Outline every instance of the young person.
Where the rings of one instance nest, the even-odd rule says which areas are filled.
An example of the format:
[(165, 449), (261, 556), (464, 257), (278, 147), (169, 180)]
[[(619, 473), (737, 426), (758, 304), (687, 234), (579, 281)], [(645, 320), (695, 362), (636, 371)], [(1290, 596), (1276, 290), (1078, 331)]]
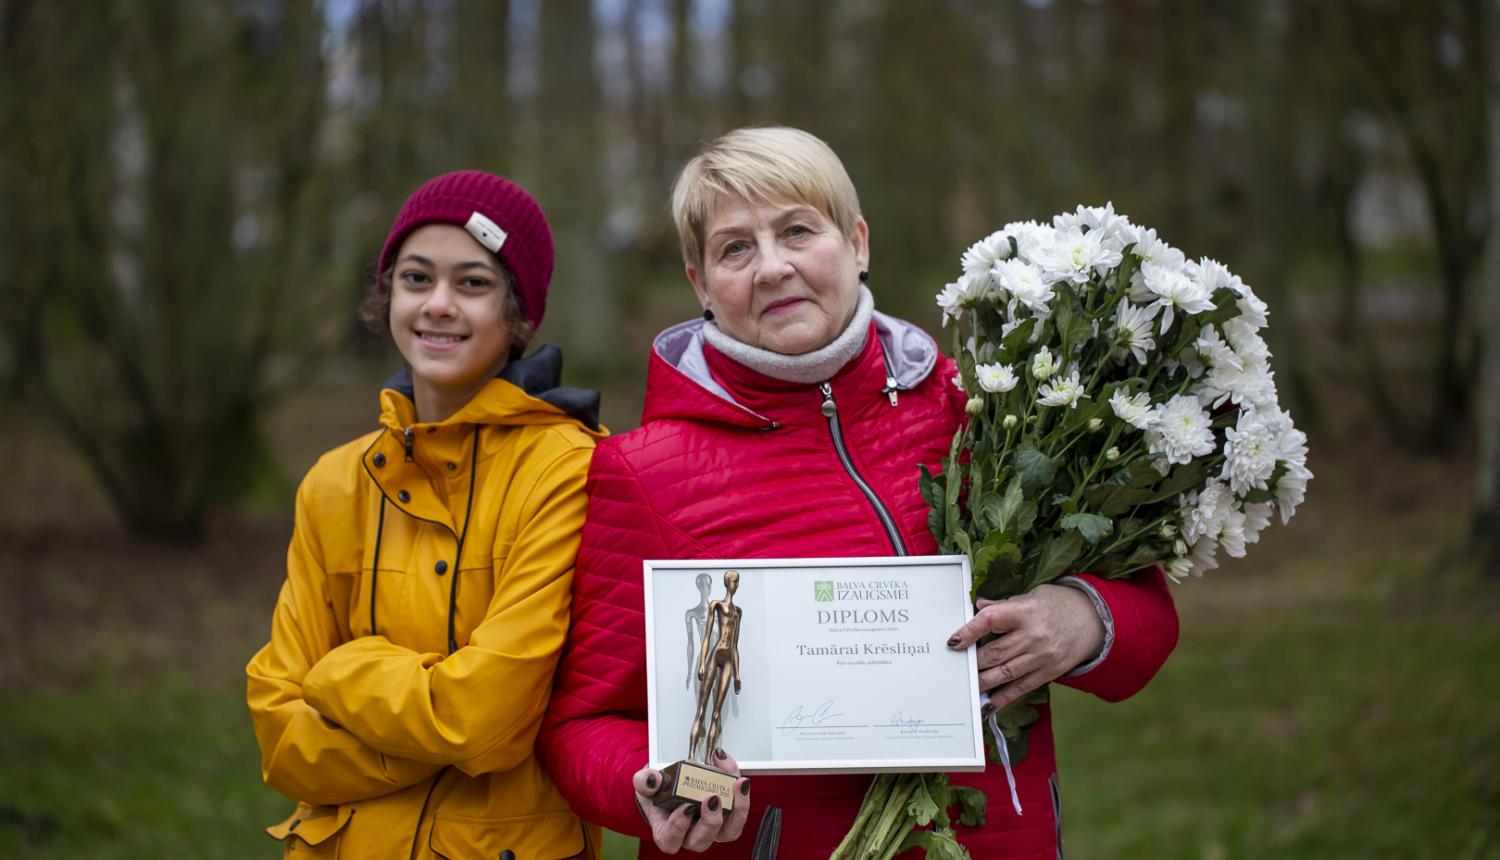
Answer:
[(585, 508), (584, 480), (599, 428), (597, 393), (558, 387), (561, 354), (551, 346), (521, 357), (544, 311), (555, 251), (549, 225), (532, 196), (506, 178), (473, 171), (440, 175), (418, 188), (401, 208), (382, 249), (365, 316), (387, 329), (407, 366), (380, 390), (381, 427), (322, 456), (300, 485), (285, 583), (273, 615), (270, 641), (248, 664), (248, 698), (267, 783), (298, 803), (293, 815), (267, 831), (285, 844), (288, 857), (596, 857), (599, 835), (574, 815), (532, 752), (568, 626), (573, 565)]

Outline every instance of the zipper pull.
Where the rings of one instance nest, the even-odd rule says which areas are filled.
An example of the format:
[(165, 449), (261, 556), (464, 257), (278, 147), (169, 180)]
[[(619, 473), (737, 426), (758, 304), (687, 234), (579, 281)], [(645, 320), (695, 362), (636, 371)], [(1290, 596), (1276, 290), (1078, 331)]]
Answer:
[(414, 434), (412, 429), (408, 427), (404, 431), (405, 462), (411, 462), (414, 460)]
[(830, 382), (825, 382), (820, 384), (819, 388), (823, 396), (823, 400), (821, 406), (821, 412), (825, 418), (831, 418), (835, 417), (837, 409), (834, 401)]
[(896, 380), (894, 376), (887, 374), (885, 386), (881, 391), (888, 396), (891, 407), (895, 408), (898, 404), (898, 393)]

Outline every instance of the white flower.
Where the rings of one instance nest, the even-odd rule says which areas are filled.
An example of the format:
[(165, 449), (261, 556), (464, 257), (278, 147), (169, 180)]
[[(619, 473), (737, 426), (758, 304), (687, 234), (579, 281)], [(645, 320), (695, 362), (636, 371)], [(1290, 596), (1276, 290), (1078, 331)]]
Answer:
[[(1139, 277), (1145, 293), (1144, 298), (1154, 298), (1153, 304), (1164, 309), (1159, 331), (1164, 335), (1174, 320), (1174, 312), (1180, 311), (1186, 314), (1196, 314), (1215, 309), (1209, 292), (1197, 281), (1190, 278), (1179, 270), (1150, 263), (1143, 263)], [(1132, 299), (1138, 294), (1133, 291)]]
[(1163, 455), (1168, 464), (1186, 464), (1196, 457), (1209, 455), (1216, 449), (1210, 417), (1199, 405), (1195, 396), (1175, 394), (1167, 403), (1155, 406), (1153, 427), (1147, 430), (1146, 437), (1149, 452)]
[(1250, 408), (1265, 408), (1274, 407), (1277, 397), (1273, 374), (1264, 360), (1247, 360), (1245, 356), (1237, 356), (1239, 364), (1227, 362), (1212, 366), (1206, 375), (1192, 387), (1192, 392), (1203, 405), (1219, 406), (1226, 402)]
[(1156, 347), (1151, 333), (1152, 323), (1155, 313), (1154, 306), (1143, 307), (1134, 305), (1125, 299), (1118, 304), (1114, 329), (1115, 347), (1111, 354), (1121, 361), (1127, 354), (1133, 356), (1138, 363), (1145, 364), (1147, 360), (1147, 353)]
[(1213, 539), (1204, 537), (1194, 542), (1189, 550), (1188, 559), (1191, 563), (1191, 567), (1189, 571), (1192, 576), (1201, 576), (1206, 572), (1219, 566), (1216, 557), (1218, 545)]
[(961, 392), (967, 394), (967, 390), (964, 384), (961, 374), (955, 374), (951, 381), (954, 387), (958, 389)]
[(1233, 506), (1234, 498), (1227, 486), (1219, 481), (1215, 480), (1210, 482), (1199, 491), (1186, 493), (1179, 497), (1179, 513), (1183, 522), (1182, 536), (1185, 541), (1192, 542), (1204, 536), (1217, 540), (1224, 528), (1226, 521)]
[(1109, 405), (1116, 416), (1137, 429), (1146, 430), (1152, 427), (1157, 416), (1152, 408), (1149, 393), (1141, 392), (1129, 396), (1123, 387), (1115, 390), (1109, 400)]
[(945, 327), (949, 318), (957, 319), (963, 310), (977, 306), (982, 300), (998, 298), (994, 283), (988, 273), (973, 275), (966, 273), (955, 282), (946, 285), (937, 297), (937, 303), (944, 313), (943, 323)]
[(1137, 231), (1127, 218), (1116, 213), (1111, 202), (1107, 202), (1104, 207), (1087, 207), (1080, 204), (1073, 213), (1063, 213), (1054, 217), (1053, 226), (1058, 230), (1063, 232), (1086, 229), (1087, 232), (1098, 233), (1103, 244), (1113, 251), (1122, 251), (1127, 245), (1136, 240)]
[(1045, 278), (1050, 282), (1067, 280), (1077, 284), (1086, 284), (1095, 273), (1102, 275), (1119, 264), (1123, 258), (1120, 252), (1107, 246), (1102, 233), (1098, 231), (1083, 232), (1076, 228), (1065, 231), (1059, 230), (1054, 236), (1052, 242), (1039, 245), (1032, 257)]
[(985, 391), (991, 393), (1005, 393), (1016, 387), (1018, 380), (1012, 366), (995, 363), (975, 366), (975, 373), (980, 387)]
[(969, 399), (966, 404), (966, 412), (971, 416), (977, 416), (984, 410), (984, 402), (982, 398), (975, 396)]
[(997, 231), (972, 245), (962, 256), (962, 265), (966, 274), (977, 275), (987, 274), (997, 262), (1007, 259), (1011, 256), (1011, 248), (1010, 239), (1001, 231)]
[(1210, 368), (1228, 364), (1237, 368), (1242, 368), (1242, 363), (1231, 346), (1222, 337), (1216, 327), (1210, 325), (1203, 328), (1194, 344), (1197, 355), (1203, 359)]
[(1142, 262), (1177, 270), (1181, 269), (1185, 263), (1185, 257), (1182, 252), (1158, 238), (1157, 231), (1153, 228), (1140, 228), (1133, 252)]
[(1224, 333), (1237, 356), (1244, 360), (1268, 362), (1271, 356), (1269, 348), (1257, 329), (1241, 318), (1229, 319), (1223, 326)]
[(1031, 365), (1032, 376), (1039, 381), (1045, 381), (1055, 374), (1059, 368), (1059, 364), (1054, 358), (1047, 346), (1043, 346), (1034, 356)]
[(1255, 294), (1250, 287), (1237, 276), (1231, 275), (1228, 286), (1237, 293), (1238, 297), (1237, 305), (1241, 313), (1235, 320), (1242, 321), (1256, 330), (1263, 328), (1268, 324), (1269, 306)]
[(1009, 310), (1013, 316), (1018, 303), (1023, 304), (1035, 314), (1044, 317), (1048, 315), (1054, 294), (1051, 284), (1043, 279), (1040, 270), (1023, 260), (1013, 259), (998, 263), (992, 271), (993, 280), (1010, 299)]
[(1241, 413), (1236, 427), (1226, 429), (1225, 462), (1221, 474), (1236, 494), (1243, 495), (1253, 489), (1265, 490), (1277, 464), (1280, 448), (1277, 438), (1277, 425), (1266, 413), (1253, 410)]
[(961, 304), (963, 293), (958, 283), (950, 283), (945, 285), (936, 297), (936, 302), (942, 311), (942, 324), (945, 328), (950, 319), (957, 319), (962, 311)]
[(1166, 562), (1164, 566), (1164, 573), (1175, 583), (1181, 583), (1184, 578), (1191, 574), (1192, 568), (1192, 561), (1184, 557), (1176, 557)]
[(1219, 289), (1228, 287), (1231, 275), (1227, 268), (1211, 258), (1204, 257), (1197, 261), (1187, 261), (1183, 267), (1184, 274), (1200, 283), (1211, 295)]
[(1245, 519), (1243, 528), (1245, 544), (1251, 544), (1258, 542), (1260, 534), (1270, 523), (1274, 507), (1270, 502), (1244, 504), (1243, 511)]
[(1017, 249), (1017, 256), (1029, 258), (1037, 246), (1050, 240), (1051, 235), (1056, 231), (1049, 225), (1044, 225), (1032, 220), (1012, 222), (1002, 227), (999, 232), (1016, 241)]
[(1043, 406), (1076, 408), (1078, 401), (1087, 398), (1080, 380), (1078, 368), (1074, 367), (1067, 376), (1043, 384), (1038, 391), (1038, 403)]
[(1246, 542), (1244, 529), (1246, 517), (1237, 504), (1232, 504), (1225, 516), (1218, 539), (1221, 547), (1232, 557), (1243, 558), (1246, 554)]
[(1312, 477), (1312, 473), (1303, 466), (1290, 464), (1285, 472), (1277, 482), (1274, 492), (1282, 523), (1286, 524), (1294, 514), (1296, 509), (1304, 501), (1307, 481)]
[(970, 335), (965, 344), (965, 348), (974, 359), (976, 363), (983, 363), (988, 361), (998, 349), (998, 345), (987, 338), (981, 340), (975, 335)]

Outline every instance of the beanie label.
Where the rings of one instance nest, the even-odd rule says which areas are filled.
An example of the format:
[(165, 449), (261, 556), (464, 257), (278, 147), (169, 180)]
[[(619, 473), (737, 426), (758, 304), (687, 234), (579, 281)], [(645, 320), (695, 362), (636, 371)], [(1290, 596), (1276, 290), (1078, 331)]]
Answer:
[(473, 211), (464, 228), (482, 245), (497, 255), (509, 235), (492, 220), (479, 212)]

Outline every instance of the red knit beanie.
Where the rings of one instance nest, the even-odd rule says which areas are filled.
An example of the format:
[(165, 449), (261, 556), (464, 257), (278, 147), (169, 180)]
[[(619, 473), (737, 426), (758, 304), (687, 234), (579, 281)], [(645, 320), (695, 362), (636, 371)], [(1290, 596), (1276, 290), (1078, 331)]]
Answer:
[(506, 265), (513, 274), (523, 315), (535, 326), (540, 325), (545, 311), (547, 291), (554, 264), (554, 242), (551, 230), (538, 204), (524, 189), (504, 177), (480, 171), (456, 171), (432, 178), (415, 190), (400, 208), (379, 256), (378, 272), (383, 274), (391, 268), (402, 242), (413, 231), (426, 224), (445, 223), (464, 228)]

